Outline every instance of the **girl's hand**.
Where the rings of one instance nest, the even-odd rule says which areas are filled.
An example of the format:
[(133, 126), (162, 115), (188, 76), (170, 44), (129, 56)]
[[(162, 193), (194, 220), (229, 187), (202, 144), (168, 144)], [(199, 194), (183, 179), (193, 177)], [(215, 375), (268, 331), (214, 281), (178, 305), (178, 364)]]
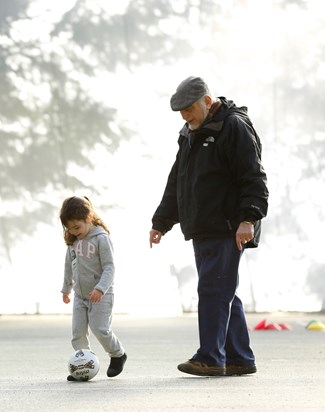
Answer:
[(63, 302), (67, 304), (71, 302), (70, 301), (69, 294), (67, 293), (63, 293)]
[(93, 303), (98, 303), (102, 300), (103, 294), (102, 292), (96, 289), (94, 289), (88, 296), (90, 301)]

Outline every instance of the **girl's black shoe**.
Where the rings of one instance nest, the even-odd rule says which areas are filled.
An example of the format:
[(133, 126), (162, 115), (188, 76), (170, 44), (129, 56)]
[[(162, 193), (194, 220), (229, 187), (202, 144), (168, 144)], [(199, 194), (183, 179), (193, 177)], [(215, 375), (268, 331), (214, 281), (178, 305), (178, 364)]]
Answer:
[(110, 377), (114, 377), (120, 374), (122, 371), (124, 367), (124, 365), (127, 359), (127, 356), (125, 352), (121, 357), (112, 357), (107, 372), (107, 376)]
[(68, 381), (76, 381), (78, 380), (71, 375), (68, 375), (67, 378)]

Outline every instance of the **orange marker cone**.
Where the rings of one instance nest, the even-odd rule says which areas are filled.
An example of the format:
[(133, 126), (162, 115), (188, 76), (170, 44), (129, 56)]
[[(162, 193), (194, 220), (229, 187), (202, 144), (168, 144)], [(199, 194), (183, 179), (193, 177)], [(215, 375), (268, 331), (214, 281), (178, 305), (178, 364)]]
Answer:
[(265, 330), (275, 330), (280, 331), (281, 329), (281, 328), (278, 324), (274, 323), (272, 323), (268, 325), (265, 328)]
[(254, 328), (254, 330), (278, 330), (276, 331), (286, 330), (290, 331), (293, 329), (287, 324), (283, 323), (279, 324), (275, 323), (267, 324), (267, 323), (266, 319), (264, 319), (258, 323)]
[(266, 324), (266, 319), (264, 319), (258, 323), (254, 328), (254, 330), (265, 330)]
[(292, 329), (293, 328), (289, 325), (284, 323), (280, 323), (279, 326), (281, 329), (282, 330), (284, 330), (291, 331)]

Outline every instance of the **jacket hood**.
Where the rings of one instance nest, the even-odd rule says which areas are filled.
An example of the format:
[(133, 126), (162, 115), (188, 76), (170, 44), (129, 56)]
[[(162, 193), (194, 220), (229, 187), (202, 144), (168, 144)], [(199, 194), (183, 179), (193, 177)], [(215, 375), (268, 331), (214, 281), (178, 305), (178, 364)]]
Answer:
[(221, 109), (217, 112), (215, 116), (209, 117), (209, 115), (208, 114), (209, 119), (207, 119), (207, 121), (212, 120), (224, 120), (227, 116), (232, 115), (236, 115), (240, 117), (247, 123), (251, 125), (253, 125), (252, 124), (247, 114), (248, 110), (246, 106), (237, 107), (235, 103), (231, 100), (228, 100), (224, 97), (219, 97), (219, 101), (220, 100), (222, 104)]
[(100, 234), (108, 234), (104, 229), (104, 228), (100, 226), (96, 226), (92, 228), (85, 238), (85, 239), (89, 239), (96, 236)]
[(223, 96), (217, 98), (221, 101), (221, 106), (216, 103), (213, 104), (206, 118), (202, 124), (199, 128), (192, 131), (188, 129), (187, 123), (186, 122), (180, 132), (180, 134), (186, 137), (202, 132), (205, 129), (213, 129), (217, 131), (221, 130), (224, 121), (228, 116), (233, 115), (237, 115), (244, 121), (251, 126), (253, 126), (247, 114), (247, 106), (237, 107), (236, 105), (232, 100), (228, 100)]

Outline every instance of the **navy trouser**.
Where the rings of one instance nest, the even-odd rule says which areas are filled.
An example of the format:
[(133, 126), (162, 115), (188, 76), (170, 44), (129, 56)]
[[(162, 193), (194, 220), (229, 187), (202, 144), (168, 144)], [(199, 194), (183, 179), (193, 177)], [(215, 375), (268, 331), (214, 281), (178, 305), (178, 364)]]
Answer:
[(223, 366), (227, 365), (250, 365), (255, 364), (254, 354), (250, 346), (249, 336), (244, 312), (241, 300), (235, 295), (238, 283), (238, 269), (242, 253), (238, 249), (234, 238), (226, 238), (224, 239), (200, 239), (193, 240), (193, 244), (198, 275), (198, 294), (199, 298), (198, 311), (200, 347), (192, 359), (211, 365)]

